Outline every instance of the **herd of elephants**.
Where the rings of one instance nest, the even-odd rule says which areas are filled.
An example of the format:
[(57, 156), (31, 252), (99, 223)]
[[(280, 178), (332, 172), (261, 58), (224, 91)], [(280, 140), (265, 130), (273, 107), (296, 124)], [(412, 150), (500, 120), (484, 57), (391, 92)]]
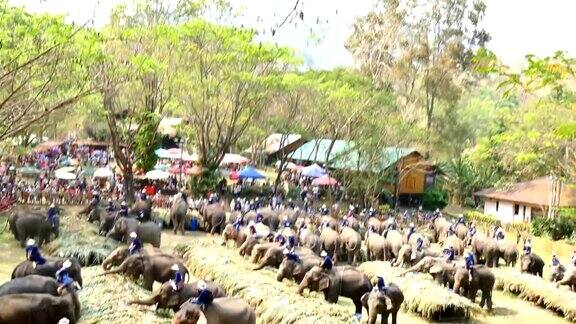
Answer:
[[(405, 299), (401, 289), (392, 283), (385, 284), (381, 277), (376, 284), (355, 266), (364, 261), (384, 260), (404, 269), (402, 275), (411, 272), (430, 273), (437, 282), (474, 301), (477, 293), (481, 293), (480, 306), (492, 309), (492, 292), (496, 279), (490, 268), (500, 265), (513, 266), (519, 261), (521, 272), (542, 276), (544, 261), (534, 253), (518, 250), (518, 244), (504, 239), (494, 239), (492, 233), (472, 232), (464, 221), (455, 223), (438, 213), (428, 222), (418, 226), (392, 214), (357, 213), (353, 207), (342, 213), (337, 205), (310, 214), (294, 206), (265, 207), (246, 211), (227, 212), (224, 203), (202, 200), (194, 201), (179, 193), (173, 199), (168, 226), (172, 226), (174, 232), (184, 234), (192, 209), (198, 211), (202, 230), (219, 237), (223, 246), (233, 241), (240, 255), (250, 257), (255, 271), (268, 267), (277, 268), (277, 281), (292, 280), (298, 283), (298, 294), (306, 290), (322, 292), (327, 302), (336, 303), (340, 296), (352, 299), (357, 317), (366, 309), (369, 323), (375, 323), (380, 314), (383, 323), (397, 322), (397, 313)], [(188, 282), (190, 275), (182, 258), (160, 249), (162, 229), (152, 218), (152, 203), (148, 199), (137, 200), (125, 215), (102, 204), (92, 204), (73, 217), (85, 217), (89, 222), (98, 223), (98, 233), (123, 243), (104, 259), (102, 275), (120, 274), (135, 280), (142, 279), (143, 288), (152, 292), (154, 282), (162, 284), (147, 300), (132, 300), (128, 304), (155, 305), (157, 309), (173, 309), (172, 323), (247, 324), (256, 322), (255, 312), (246, 301), (228, 295), (219, 283), (211, 281)], [(81, 315), (77, 291), (83, 284), (79, 260), (48, 257), (41, 265), (28, 258), (13, 269), (12, 280), (0, 285), (0, 323), (77, 323)], [(59, 234), (59, 222), (49, 221), (44, 211), (19, 207), (8, 215), (7, 223), (14, 237), (24, 248), (31, 237), (39, 247)], [(559, 265), (553, 272), (553, 279), (576, 290), (576, 271)], [(63, 269), (75, 284), (60, 280)], [(475, 262), (467, 264), (466, 251), (470, 251)], [(136, 239), (143, 247), (134, 249)], [(184, 281), (178, 282), (177, 275), (183, 275)]]

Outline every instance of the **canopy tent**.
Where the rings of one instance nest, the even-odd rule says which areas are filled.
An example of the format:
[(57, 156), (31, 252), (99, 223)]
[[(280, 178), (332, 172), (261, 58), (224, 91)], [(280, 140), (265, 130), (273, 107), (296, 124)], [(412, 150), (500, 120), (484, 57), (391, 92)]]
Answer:
[[(298, 167), (295, 163), (287, 161), (284, 164), (285, 171), (286, 170), (296, 170)], [(279, 160), (274, 164), (276, 169), (280, 168), (281, 161)]]
[(265, 179), (266, 177), (262, 173), (251, 166), (247, 166), (243, 171), (238, 172), (238, 178), (241, 179)]
[(229, 176), (229, 179), (232, 180), (237, 180), (239, 179), (239, 175), (237, 171), (232, 171)]
[(181, 159), (185, 161), (198, 161), (199, 159), (198, 155), (196, 154), (189, 154), (189, 153), (178, 148), (173, 148), (168, 150), (160, 148), (160, 149), (155, 150), (155, 154), (160, 158), (170, 159), (177, 160)]
[(326, 170), (321, 167), (317, 164), (313, 164), (309, 166), (302, 169), (301, 174), (304, 176), (310, 177), (317, 178), (327, 175), (327, 174)]
[(94, 171), (93, 176), (95, 178), (108, 178), (113, 176), (114, 175), (112, 171), (113, 170), (111, 170), (107, 168), (99, 168)]
[(75, 166), (68, 166), (60, 168), (54, 171), (57, 173), (68, 173), (73, 172), (77, 169), (76, 168)]
[(319, 186), (330, 186), (338, 184), (338, 181), (335, 179), (326, 175), (325, 176), (319, 177), (315, 179), (312, 181), (312, 185)]
[(226, 153), (220, 164), (222, 165), (229, 164), (241, 164), (250, 162), (250, 159), (244, 157), (238, 154), (236, 154), (228, 153), (227, 155)]
[(170, 174), (164, 171), (158, 170), (153, 170), (146, 173), (146, 178), (152, 180), (163, 180), (169, 178)]
[(17, 172), (23, 175), (31, 176), (40, 174), (42, 172), (40, 169), (30, 166), (24, 166), (26, 167), (22, 167), (18, 168)]
[(154, 166), (154, 169), (158, 170), (165, 171), (167, 170), (169, 166), (167, 164), (163, 164), (159, 163)]
[(59, 170), (55, 171), (55, 177), (59, 179), (66, 180), (72, 180), (76, 179), (76, 175), (69, 172), (57, 171)]

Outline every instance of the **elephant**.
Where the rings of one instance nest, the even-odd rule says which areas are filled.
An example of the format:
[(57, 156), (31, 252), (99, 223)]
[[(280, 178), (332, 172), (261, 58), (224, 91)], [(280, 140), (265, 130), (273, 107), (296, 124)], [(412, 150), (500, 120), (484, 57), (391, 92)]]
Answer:
[(442, 246), (445, 248), (452, 247), (454, 251), (455, 255), (463, 255), (464, 245), (462, 241), (458, 236), (454, 235), (450, 235), (445, 238), (445, 239)]
[(135, 202), (128, 212), (128, 215), (135, 217), (139, 220), (143, 222), (146, 222), (151, 220), (152, 209), (152, 205), (153, 203), (151, 199), (147, 199), (143, 200), (139, 200)]
[(346, 226), (356, 231), (357, 232), (361, 230), (360, 222), (357, 218), (349, 216), (347, 219), (348, 224)]
[(431, 244), (429, 239), (427, 237), (420, 233), (417, 232), (412, 234), (409, 238), (407, 238), (405, 243), (411, 245), (412, 247), (416, 247), (418, 243), (417, 243), (419, 239), (422, 240), (422, 247), (424, 248), (428, 248)]
[(289, 279), (294, 279), (297, 283), (301, 282), (307, 272), (313, 267), (318, 265), (322, 263), (322, 258), (314, 254), (306, 254), (302, 255), (298, 254), (298, 260), (291, 259), (285, 256), (279, 266), (276, 279), (281, 282), (284, 278)]
[[(366, 293), (361, 297), (361, 302), (368, 314), (368, 324), (375, 324), (379, 313), (381, 316), (381, 323), (388, 323), (388, 316), (392, 314), (392, 324), (397, 324), (397, 314), (404, 300), (404, 295), (398, 286), (392, 283), (387, 286), (385, 292), (377, 290)], [(391, 301), (391, 305), (386, 305), (386, 297)]]
[(246, 240), (249, 234), (247, 227), (243, 226), (238, 229), (232, 224), (227, 224), (222, 232), (222, 245), (226, 245), (227, 240), (232, 240), (236, 243), (236, 247), (239, 248)]
[(172, 223), (173, 227), (174, 234), (176, 234), (179, 229), (182, 236), (184, 235), (186, 224), (186, 217), (188, 209), (188, 204), (186, 200), (182, 197), (178, 197), (173, 203), (170, 212), (170, 219)]
[(322, 242), (319, 235), (310, 230), (306, 228), (301, 230), (300, 229), (299, 238), (299, 243), (304, 247), (306, 247), (312, 250), (315, 254), (319, 255), (322, 251)]
[[(174, 290), (170, 282), (164, 282), (158, 291), (154, 292), (150, 298), (142, 300), (132, 300), (128, 302), (128, 305), (147, 305), (149, 306), (156, 305), (156, 309), (172, 309), (175, 313), (180, 309), (181, 305), (190, 299), (198, 297), (199, 291), (198, 282), (189, 283), (185, 283), (178, 291)], [(219, 298), (226, 297), (226, 294), (223, 288), (214, 282), (210, 281), (205, 281), (206, 287), (212, 294), (214, 298)]]
[(552, 266), (551, 274), (551, 278), (550, 278), (552, 282), (557, 282), (563, 279), (566, 269), (566, 267), (561, 264), (559, 264), (555, 266)]
[(338, 262), (339, 256), (339, 252), (341, 244), (341, 239), (337, 231), (330, 227), (324, 227), (321, 231), (320, 238), (322, 245), (322, 250), (326, 252), (332, 259), (334, 263)]
[(102, 235), (106, 235), (113, 227), (117, 219), (117, 213), (111, 213), (107, 212), (103, 207), (98, 206), (91, 210), (88, 216), (88, 221), (93, 223), (97, 221), (99, 224), (99, 233)]
[(371, 217), (367, 219), (365, 227), (369, 229), (373, 227), (376, 232), (376, 233), (381, 234), (384, 228), (384, 224), (381, 220), (376, 217)]
[(248, 303), (241, 299), (228, 297), (216, 298), (208, 305), (203, 309), (198, 305), (191, 302), (187, 302), (182, 305), (179, 311), (174, 314), (171, 324), (193, 324), (197, 323), (202, 324), (256, 324), (256, 316), (255, 312)]
[(481, 307), (487, 306), (488, 311), (492, 311), (492, 292), (495, 282), (495, 277), (489, 267), (482, 265), (476, 265), (472, 267), (472, 276), (471, 281), (469, 271), (463, 267), (458, 267), (454, 275), (454, 284), (453, 288), (454, 292), (459, 293), (463, 291), (462, 295), (466, 295), (474, 303), (478, 289), (482, 292), (480, 306)]
[(495, 240), (491, 238), (486, 237), (478, 233), (471, 238), (468, 238), (472, 250), (478, 263), (483, 263), (489, 267), (497, 267), (499, 258), (499, 254), (497, 245)]
[(0, 296), (13, 294), (32, 293), (40, 293), (58, 296), (57, 290), (60, 284), (54, 279), (46, 276), (36, 275), (31, 275), (23, 277), (17, 278), (0, 285)]
[(435, 231), (435, 238), (437, 242), (442, 243), (443, 243), (444, 239), (446, 238), (452, 224), (445, 218), (441, 216), (436, 218), (433, 221), (433, 227)]
[(423, 258), (413, 266), (400, 273), (400, 276), (404, 276), (406, 274), (411, 272), (415, 272), (430, 273), (437, 282), (442, 285), (446, 285), (450, 287), (453, 285), (453, 279), (455, 271), (457, 267), (464, 267), (464, 263), (463, 260), (458, 260), (450, 262), (445, 260), (443, 257), (429, 257), (427, 256)]
[(320, 226), (321, 226), (325, 224), (329, 224), (327, 225), (334, 230), (338, 230), (339, 226), (339, 223), (337, 219), (331, 216), (326, 215), (316, 218), (319, 220), (317, 224), (315, 225)]
[[(263, 219), (262, 218), (262, 223), (266, 225), (272, 230), (276, 230), (280, 223), (279, 213), (269, 207), (265, 207), (258, 210), (258, 214), (259, 213), (262, 215)], [(254, 215), (254, 219), (255, 221), (255, 217)]]
[(130, 218), (122, 217), (117, 220), (112, 229), (107, 236), (119, 241), (129, 244), (131, 240), (130, 235), (131, 232), (135, 232), (143, 244), (148, 243), (155, 247), (159, 248), (161, 243), (161, 229), (155, 222), (147, 222), (139, 224), (137, 220)]
[(46, 216), (41, 216), (33, 214), (29, 214), (27, 215), (23, 215), (17, 218), (15, 222), (15, 233), (16, 233), (21, 246), (24, 247), (27, 239), (30, 238), (36, 238), (39, 246), (50, 241), (51, 233), (58, 233), (57, 225), (54, 229), (51, 223)]
[(226, 219), (226, 215), (224, 209), (220, 204), (214, 203), (216, 204), (201, 204), (198, 208), (198, 210), (203, 219), (206, 231), (212, 234), (217, 233), (215, 232), (221, 233), (224, 228)]
[(153, 284), (155, 282), (164, 283), (174, 278), (174, 271), (170, 268), (175, 264), (177, 264), (181, 272), (187, 280), (188, 278), (188, 271), (183, 262), (179, 259), (173, 256), (164, 254), (158, 255), (134, 254), (125, 259), (119, 267), (104, 272), (100, 275), (123, 273), (128, 275), (137, 280), (142, 274), (143, 280), (143, 287), (147, 290), (152, 290)]
[(302, 294), (304, 289), (308, 288), (311, 291), (323, 291), (325, 300), (331, 303), (337, 303), (339, 296), (347, 297), (351, 299), (354, 304), (356, 314), (361, 314), (362, 310), (362, 306), (361, 297), (372, 290), (372, 284), (366, 275), (355, 268), (351, 266), (336, 266), (329, 270), (325, 270), (319, 266), (314, 266), (307, 272), (298, 287), (298, 293)]
[(498, 259), (503, 258), (505, 262), (506, 266), (514, 267), (518, 258), (518, 253), (517, 244), (503, 240), (497, 240), (496, 242), (498, 254)]
[(572, 291), (576, 292), (576, 267), (572, 266), (573, 267), (567, 267), (564, 273), (563, 278), (556, 283), (556, 287), (560, 287), (562, 285), (568, 285), (572, 290)]
[(462, 240), (463, 242), (468, 235), (468, 228), (465, 224), (461, 223), (459, 223), (455, 225), (454, 234), (455, 235), (461, 240)]
[(362, 243), (362, 240), (360, 235), (357, 231), (350, 227), (343, 227), (340, 234), (341, 246), (341, 253), (347, 256), (347, 262), (352, 265), (356, 265), (359, 261), (360, 251)]
[[(27, 260), (20, 263), (13, 270), (11, 277), (13, 279), (23, 277), (30, 275), (39, 275), (54, 278), (56, 277), (56, 272), (61, 269), (63, 264), (66, 259), (62, 258), (47, 258), (46, 263), (39, 265), (33, 266), (33, 262)], [(80, 264), (76, 258), (67, 258), (71, 261), (71, 265), (68, 271), (71, 278), (81, 286), (83, 285), (83, 282), (81, 274), (81, 268)]]
[(523, 254), (520, 259), (521, 268), (521, 272), (523, 272), (538, 276), (543, 277), (543, 269), (545, 264), (541, 257), (533, 253), (528, 254)]
[(403, 244), (399, 251), (397, 261), (393, 265), (397, 267), (403, 267), (406, 265), (410, 266), (416, 264), (425, 257), (440, 257), (442, 253), (441, 249), (436, 246), (433, 246), (421, 249), (420, 251), (408, 244)]
[[(103, 270), (110, 270), (114, 266), (119, 266), (129, 255), (129, 250), (127, 245), (123, 245), (118, 247), (109, 254), (104, 260), (102, 264)], [(141, 253), (151, 255), (155, 255), (166, 254), (158, 248), (153, 247), (147, 244), (145, 244), (142, 249), (137, 253)]]
[(244, 242), (240, 247), (239, 250), (239, 254), (242, 256), (249, 255), (253, 255), (254, 248), (259, 244), (277, 244), (274, 242), (270, 242), (273, 238), (273, 236), (262, 237), (258, 235), (256, 236), (248, 236)]
[(384, 238), (376, 232), (367, 231), (365, 239), (365, 243), (367, 252), (367, 261), (385, 260), (385, 248), (386, 242)]
[(399, 231), (395, 230), (389, 230), (386, 232), (385, 245), (385, 256), (386, 260), (394, 260), (398, 258), (400, 249), (402, 245), (403, 240), (402, 235)]
[(67, 318), (70, 323), (77, 323), (80, 317), (80, 303), (74, 289), (67, 285), (68, 289), (63, 289), (62, 295), (58, 296), (42, 293), (33, 293), (15, 294), (0, 296), (0, 323), (6, 323), (32, 324), (43, 323), (57, 323), (63, 318)]
[[(285, 246), (275, 245), (277, 246), (271, 246), (260, 259), (257, 266), (252, 270), (259, 270), (267, 266), (275, 267), (279, 267), (282, 262), (284, 258), (284, 253)], [(313, 251), (307, 248), (299, 247), (294, 248), (296, 254), (304, 256), (305, 255), (315, 255)]]

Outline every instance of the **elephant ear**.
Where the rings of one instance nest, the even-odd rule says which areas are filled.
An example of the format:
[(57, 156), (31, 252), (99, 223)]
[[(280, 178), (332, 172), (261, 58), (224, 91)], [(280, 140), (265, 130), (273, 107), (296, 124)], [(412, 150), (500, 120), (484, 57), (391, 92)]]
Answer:
[(370, 293), (366, 293), (363, 295), (362, 296), (360, 300), (364, 308), (366, 308), (367, 311), (368, 309), (368, 301)]
[(208, 324), (207, 318), (206, 317), (202, 311), (199, 311), (199, 317), (197, 323), (198, 324)]
[(433, 275), (433, 274), (437, 274), (441, 272), (442, 272), (442, 267), (437, 265), (435, 265), (430, 268), (429, 273)]
[(293, 276), (298, 276), (302, 274), (302, 272), (303, 268), (300, 266), (296, 266), (293, 271)]
[(319, 280), (319, 290), (322, 291), (323, 291), (329, 288), (330, 284), (330, 281), (328, 275), (324, 276)]

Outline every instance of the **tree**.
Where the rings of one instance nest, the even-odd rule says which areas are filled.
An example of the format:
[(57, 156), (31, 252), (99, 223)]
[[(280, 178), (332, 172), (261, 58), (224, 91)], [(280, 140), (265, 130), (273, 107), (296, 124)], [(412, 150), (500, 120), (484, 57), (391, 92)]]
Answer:
[(450, 104), (457, 102), (466, 83), (473, 51), (482, 46), (489, 40), (489, 35), (478, 26), (484, 14), (485, 6), (482, 1), (454, 0), (414, 1), (381, 0), (377, 8), (364, 17), (358, 18), (354, 26), (354, 32), (348, 41), (347, 46), (361, 66), (362, 71), (371, 77), (377, 87), (393, 91), (397, 97), (397, 102), (404, 115), (406, 121), (413, 123), (419, 121), (420, 111), (424, 112), (425, 127), (428, 132), (433, 126), (435, 112), (439, 103), (444, 102)]
[[(8, 6), (5, 1), (0, 1), (0, 76), (0, 141), (19, 135), (25, 135), (29, 129), (45, 121), (52, 113), (72, 106), (83, 98), (94, 92), (94, 88), (91, 84), (86, 66), (93, 50), (93, 44), (83, 28), (76, 28), (63, 22), (63, 19), (46, 15), (31, 15), (22, 10)], [(43, 126), (34, 129), (44, 131)]]

